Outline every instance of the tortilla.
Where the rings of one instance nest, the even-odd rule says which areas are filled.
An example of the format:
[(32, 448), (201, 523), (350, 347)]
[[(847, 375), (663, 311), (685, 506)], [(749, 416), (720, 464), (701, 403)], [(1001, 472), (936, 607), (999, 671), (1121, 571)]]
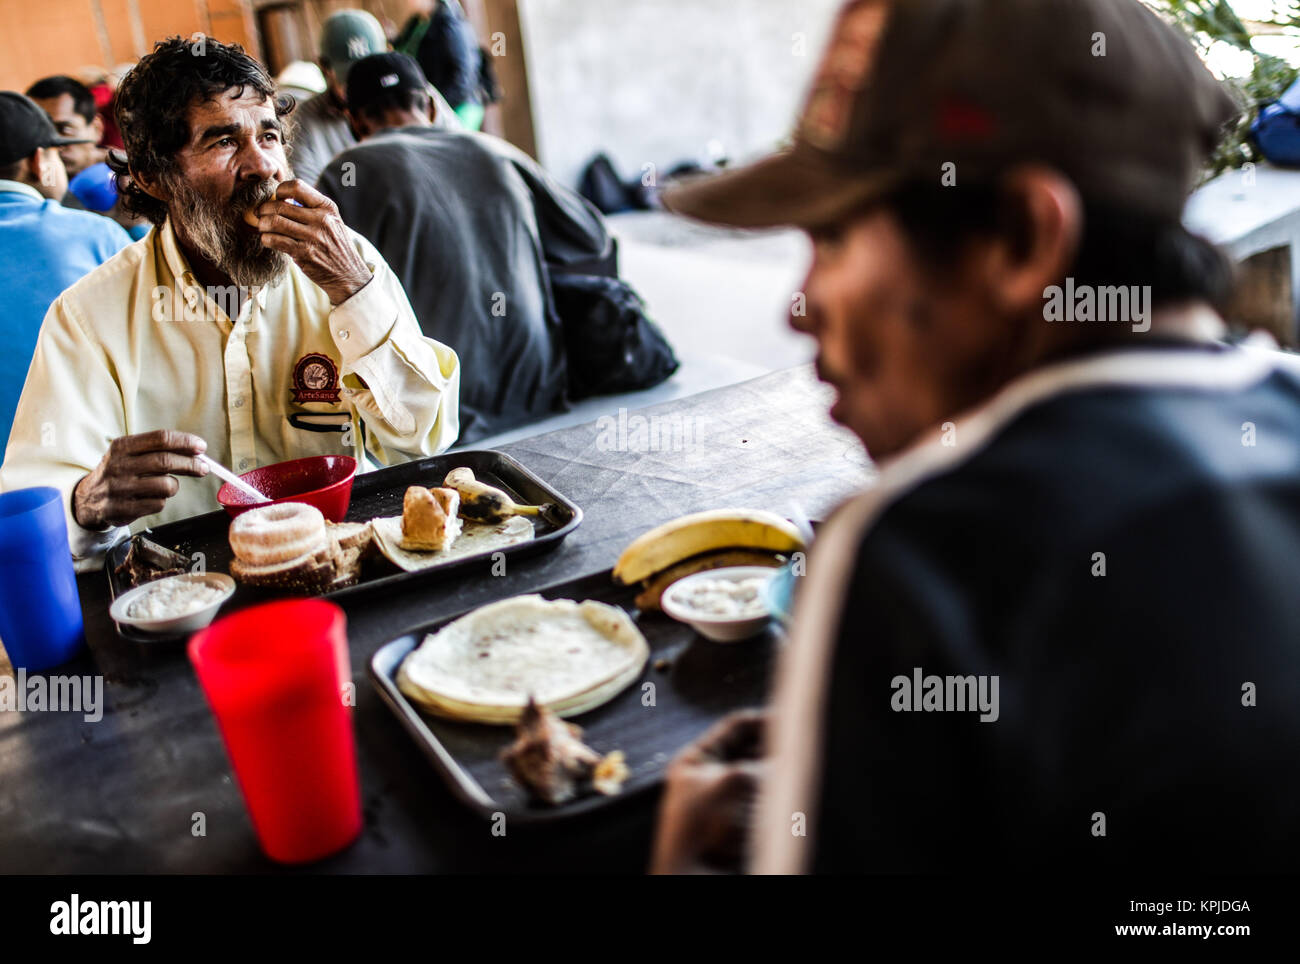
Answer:
[(436, 551), (410, 551), (401, 548), (402, 532), (402, 517), (377, 517), (372, 523), (376, 544), (383, 555), (400, 568), (409, 572), (419, 571), (476, 554), (492, 552), (532, 540), (536, 534), (532, 523), (528, 518), (515, 516), (501, 523), (491, 524), (464, 521), (462, 531), (450, 548)]
[(536, 702), (564, 718), (584, 713), (610, 700), (640, 676), (649, 655), (649, 645), (631, 618), (622, 609), (595, 601), (547, 600), (537, 595), (524, 595), (487, 605), (430, 634), (403, 662), (397, 674), (398, 689), (432, 714), (459, 720), (508, 725), (517, 722), (532, 695)]

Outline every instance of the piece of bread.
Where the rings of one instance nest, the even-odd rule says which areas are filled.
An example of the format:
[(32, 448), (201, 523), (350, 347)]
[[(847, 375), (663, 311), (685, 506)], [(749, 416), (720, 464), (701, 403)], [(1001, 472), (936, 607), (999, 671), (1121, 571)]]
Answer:
[(326, 522), (326, 542), (314, 550), (273, 564), (252, 565), (236, 556), (230, 567), (230, 574), (242, 583), (297, 593), (313, 594), (326, 593), (355, 584), (360, 576), (362, 558), (372, 549), (373, 531), (369, 523), (346, 523), (336, 524)]
[(439, 551), (450, 548), (461, 531), (461, 523), (457, 516), (460, 499), (459, 495), (454, 489), (414, 486), (407, 489), (404, 498), (402, 521), (402, 537), (400, 548), (409, 551)]
[(257, 566), (248, 565), (237, 558), (231, 561), (230, 574), (240, 582), (250, 585), (281, 589), (294, 592), (313, 593), (326, 591), (337, 576), (336, 548), (330, 543), (314, 553), (276, 564)]
[[(334, 523), (323, 520), (318, 511), (307, 505), (289, 504), (248, 512), (231, 524), (231, 544), (235, 555), (229, 573), (242, 583), (298, 593), (315, 594), (324, 593), (355, 584), (360, 576), (362, 559), (373, 547), (373, 528), (369, 522)], [(260, 511), (262, 515), (249, 520), (244, 517)], [(320, 529), (314, 528), (318, 516)]]
[(328, 587), (328, 592), (353, 585), (358, 581), (361, 570), (362, 549), (356, 547), (348, 549), (340, 549), (339, 554), (334, 561), (333, 569), (334, 577)]
[(371, 549), (373, 540), (373, 530), (370, 522), (348, 522), (338, 523), (326, 522), (326, 529), (328, 536), (343, 549), (358, 549), (363, 557)]

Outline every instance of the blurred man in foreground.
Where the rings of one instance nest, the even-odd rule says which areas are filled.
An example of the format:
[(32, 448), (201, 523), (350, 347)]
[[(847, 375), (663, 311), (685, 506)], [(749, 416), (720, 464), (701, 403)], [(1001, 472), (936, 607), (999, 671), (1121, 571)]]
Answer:
[(387, 464), (442, 452), (457, 436), (458, 363), (453, 350), (423, 337), (400, 284), (373, 246), (346, 228), (331, 201), (292, 177), (283, 146), (292, 102), (277, 96), (267, 72), (237, 45), (174, 38), (160, 43), (127, 75), (117, 94), (118, 122), (126, 140), (126, 157), (112, 157), (128, 205), (157, 227), (56, 299), (42, 327), (0, 477), (4, 489), (51, 484), (65, 491), (72, 554), (81, 568), (92, 567), (98, 554), (126, 534), (125, 526), (150, 526), (213, 509), (218, 482), (194, 456), (203, 452), (239, 472), (299, 456), (345, 453)]
[[(815, 545), (768, 716), (729, 719), (672, 765), (654, 865), (664, 872), (743, 866), (758, 872), (966, 871), (986, 867), (1086, 870), (1109, 868), (1292, 869), (1299, 854), (1300, 616), (1293, 576), (1300, 549), (1300, 378), (1286, 355), (1225, 346), (1221, 315), (1230, 277), (1222, 255), (1181, 228), (1180, 208), (1234, 106), (1179, 35), (1135, 0), (856, 0), (845, 6), (791, 151), (669, 195), (670, 207), (709, 221), (748, 227), (794, 224), (810, 232), (815, 253), (795, 327), (818, 340), (818, 373), (839, 392), (831, 414), (858, 435), (882, 469), (876, 486), (835, 513)], [(740, 751), (763, 734), (764, 762)]]
[(491, 136), (440, 130), (430, 125), (427, 83), (416, 61), (405, 54), (385, 53), (356, 63), (349, 76), (348, 104), (362, 144), (336, 157), (319, 179), (319, 189), (335, 201), (345, 222), (375, 243), (402, 282), (425, 334), (453, 347), (461, 360), (460, 445), (503, 431), (564, 408), (567, 383), (563, 331), (549, 292), (547, 264), (588, 263), (608, 256), (613, 243), (598, 212), (583, 199), (556, 183), (537, 163), (507, 143)]

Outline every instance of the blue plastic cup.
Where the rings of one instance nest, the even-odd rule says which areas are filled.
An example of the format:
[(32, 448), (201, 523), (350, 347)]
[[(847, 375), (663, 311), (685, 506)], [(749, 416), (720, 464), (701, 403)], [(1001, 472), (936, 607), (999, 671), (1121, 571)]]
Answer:
[(71, 660), (84, 643), (83, 619), (70, 552), (61, 493), (52, 487), (19, 489), (0, 495), (0, 639), (14, 667), (38, 672)]
[(70, 181), (68, 189), (81, 203), (88, 210), (100, 213), (111, 211), (118, 201), (118, 195), (112, 172), (106, 162), (89, 166), (79, 173)]

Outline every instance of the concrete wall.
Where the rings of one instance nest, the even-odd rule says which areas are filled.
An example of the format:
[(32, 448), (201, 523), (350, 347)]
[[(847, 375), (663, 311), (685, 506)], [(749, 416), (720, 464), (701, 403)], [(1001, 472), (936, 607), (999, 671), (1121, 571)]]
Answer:
[(639, 176), (643, 163), (655, 163), (661, 172), (683, 159), (705, 160), (709, 141), (719, 140), (733, 161), (768, 151), (790, 132), (841, 0), (520, 0), (540, 160), (566, 183), (575, 184), (583, 167), (598, 150), (607, 151), (625, 178)]

